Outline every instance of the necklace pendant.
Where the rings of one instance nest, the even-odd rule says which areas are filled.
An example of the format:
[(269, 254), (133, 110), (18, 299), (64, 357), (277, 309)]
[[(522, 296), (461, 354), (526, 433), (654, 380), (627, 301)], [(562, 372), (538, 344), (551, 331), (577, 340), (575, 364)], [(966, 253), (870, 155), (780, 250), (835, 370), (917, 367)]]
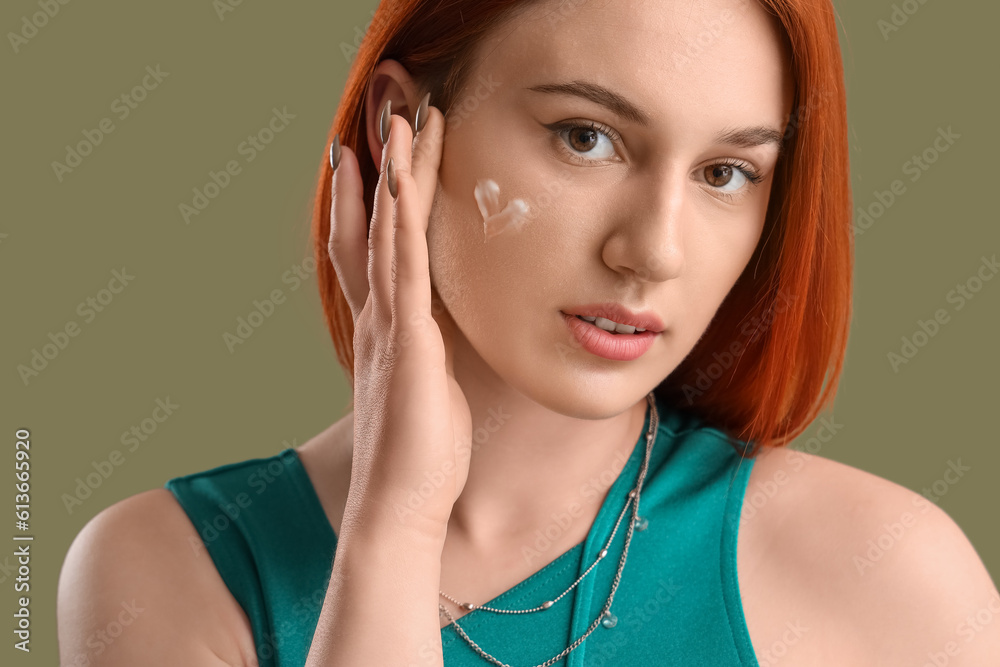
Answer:
[(476, 608), (476, 605), (472, 603), (468, 602), (461, 603), (461, 607), (467, 610), (472, 610)]
[(640, 531), (644, 531), (648, 526), (648, 520), (644, 517), (640, 517), (635, 520), (634, 525), (635, 530)]
[(607, 628), (613, 628), (617, 623), (617, 618), (609, 609), (604, 615), (602, 621), (602, 625)]

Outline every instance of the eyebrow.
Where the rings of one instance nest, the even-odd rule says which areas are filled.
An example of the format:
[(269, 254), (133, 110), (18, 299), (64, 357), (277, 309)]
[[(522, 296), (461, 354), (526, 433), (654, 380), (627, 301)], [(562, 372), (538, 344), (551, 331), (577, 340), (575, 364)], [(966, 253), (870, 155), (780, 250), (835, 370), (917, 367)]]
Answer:
[[(583, 98), (605, 107), (623, 119), (644, 128), (648, 128), (652, 123), (651, 116), (644, 110), (621, 95), (605, 87), (595, 83), (577, 80), (573, 82), (541, 84), (528, 87), (527, 90), (543, 93), (567, 95)], [(727, 128), (717, 133), (713, 139), (717, 143), (746, 148), (772, 144), (781, 152), (783, 148), (784, 133), (770, 126), (749, 126), (747, 127)]]

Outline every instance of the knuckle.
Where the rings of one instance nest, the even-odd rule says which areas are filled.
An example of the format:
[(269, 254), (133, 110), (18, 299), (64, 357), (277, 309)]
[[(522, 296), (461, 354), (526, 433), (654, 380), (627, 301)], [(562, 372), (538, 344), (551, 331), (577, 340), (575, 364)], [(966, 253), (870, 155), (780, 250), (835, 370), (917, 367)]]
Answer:
[(384, 339), (379, 342), (377, 351), (373, 360), (373, 367), (377, 373), (387, 375), (393, 373), (395, 369), (400, 350), (399, 346), (395, 343), (393, 338), (389, 337)]

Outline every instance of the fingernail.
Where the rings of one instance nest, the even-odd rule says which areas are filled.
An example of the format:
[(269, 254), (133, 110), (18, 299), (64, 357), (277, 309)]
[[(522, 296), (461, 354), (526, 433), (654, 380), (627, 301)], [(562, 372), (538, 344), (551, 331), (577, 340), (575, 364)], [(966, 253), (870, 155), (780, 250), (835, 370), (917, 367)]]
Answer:
[(341, 155), (341, 148), (340, 144), (339, 133), (337, 133), (330, 147), (330, 163), (334, 171), (336, 170), (339, 164)]
[(415, 126), (415, 133), (419, 133), (426, 124), (428, 115), (428, 108), (430, 95), (429, 91), (424, 97), (418, 107), (415, 117), (414, 128)]
[(387, 99), (382, 108), (380, 119), (380, 138), (383, 145), (385, 145), (388, 141), (391, 127), (390, 123), (391, 109), (391, 99)]
[(388, 161), (386, 171), (388, 188), (390, 193), (394, 200), (396, 199), (398, 194), (397, 187), (396, 175), (395, 175), (393, 158), (390, 157)]

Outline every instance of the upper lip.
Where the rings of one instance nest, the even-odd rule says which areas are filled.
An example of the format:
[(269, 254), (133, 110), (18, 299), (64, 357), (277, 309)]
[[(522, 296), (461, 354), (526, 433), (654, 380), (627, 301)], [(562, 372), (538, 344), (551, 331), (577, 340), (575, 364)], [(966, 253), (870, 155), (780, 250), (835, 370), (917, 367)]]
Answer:
[(600, 317), (622, 324), (640, 328), (657, 333), (662, 332), (665, 326), (660, 318), (653, 311), (634, 312), (619, 303), (605, 303), (589, 304), (574, 307), (561, 311), (568, 315), (574, 315)]

